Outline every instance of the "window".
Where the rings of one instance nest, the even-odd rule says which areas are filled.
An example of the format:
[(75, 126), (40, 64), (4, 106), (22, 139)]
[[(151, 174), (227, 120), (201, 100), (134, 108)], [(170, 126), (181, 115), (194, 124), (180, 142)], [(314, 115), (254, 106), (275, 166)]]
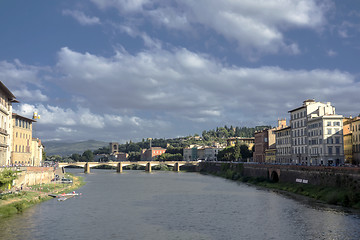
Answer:
[(328, 134), (332, 134), (332, 129), (328, 129)]
[(340, 122), (334, 122), (333, 125), (336, 126), (340, 126)]
[(335, 143), (338, 144), (340, 143), (340, 138), (338, 137), (335, 138)]
[(327, 123), (327, 126), (331, 126), (331, 122), (329, 120)]
[(340, 155), (340, 147), (336, 147), (335, 149), (336, 151), (336, 155)]
[(332, 155), (332, 147), (328, 147), (328, 154), (331, 155)]

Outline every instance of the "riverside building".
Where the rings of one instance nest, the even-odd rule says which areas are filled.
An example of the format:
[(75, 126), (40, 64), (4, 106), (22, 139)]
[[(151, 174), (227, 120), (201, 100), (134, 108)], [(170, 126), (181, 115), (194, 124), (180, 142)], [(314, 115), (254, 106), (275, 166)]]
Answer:
[(7, 87), (0, 81), (0, 166), (5, 166), (11, 164), (11, 152), (12, 132), (12, 103), (18, 102), (15, 97)]
[(34, 166), (34, 159), (31, 152), (32, 144), (32, 123), (36, 121), (14, 113), (12, 114), (13, 134), (12, 148), (11, 159), (11, 164), (15, 165), (19, 165)]
[(276, 162), (279, 163), (283, 163), (288, 164), (292, 163), (291, 156), (291, 130), (290, 126), (288, 126), (277, 130), (273, 130), (276, 136)]
[(342, 123), (343, 115), (336, 115), (335, 108), (328, 101), (327, 103), (317, 102), (314, 100), (305, 100), (302, 106), (289, 111), (290, 115), (291, 139), (291, 156), (293, 164), (316, 165), (329, 165), (342, 164), (344, 161), (343, 138)]

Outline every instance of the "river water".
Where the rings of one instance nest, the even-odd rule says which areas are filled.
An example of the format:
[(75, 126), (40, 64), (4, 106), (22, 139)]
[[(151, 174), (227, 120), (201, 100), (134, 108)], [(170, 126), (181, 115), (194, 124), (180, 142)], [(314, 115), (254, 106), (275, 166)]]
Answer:
[(85, 177), (86, 185), (78, 190), (83, 195), (59, 202), (55, 199), (45, 202), (28, 209), (24, 213), (16, 215), (0, 222), (0, 239), (18, 240), (85, 239), (89, 240), (106, 239), (152, 239), (156, 240), (181, 239), (214, 239), (218, 240), (235, 239), (282, 239), (287, 240), (296, 239), (300, 240), (309, 239), (352, 239), (356, 240), (360, 239), (360, 215), (350, 213), (325, 207), (315, 206), (289, 198), (275, 192), (264, 190), (216, 177), (203, 175), (196, 173), (156, 172), (148, 173), (141, 171), (129, 171), (119, 174), (111, 170), (92, 170), (92, 173), (86, 175), (77, 170), (72, 170)]

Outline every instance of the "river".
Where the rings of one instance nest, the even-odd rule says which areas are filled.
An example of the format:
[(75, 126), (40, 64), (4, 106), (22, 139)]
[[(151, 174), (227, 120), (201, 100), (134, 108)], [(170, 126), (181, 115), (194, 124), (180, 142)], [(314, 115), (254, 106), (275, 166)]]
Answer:
[(84, 177), (87, 184), (78, 190), (83, 195), (60, 202), (55, 199), (36, 205), (22, 213), (0, 221), (0, 239), (19, 240), (86, 239), (90, 240), (123, 239), (152, 239), (156, 240), (181, 239), (225, 240), (230, 239), (282, 239), (287, 240), (326, 239), (356, 240), (360, 239), (360, 215), (302, 202), (271, 191), (264, 190), (216, 177), (203, 175), (196, 173), (156, 172), (148, 173), (141, 171), (125, 171), (121, 175), (111, 170), (92, 170), (92, 173), (86, 175), (77, 170), (72, 169)]

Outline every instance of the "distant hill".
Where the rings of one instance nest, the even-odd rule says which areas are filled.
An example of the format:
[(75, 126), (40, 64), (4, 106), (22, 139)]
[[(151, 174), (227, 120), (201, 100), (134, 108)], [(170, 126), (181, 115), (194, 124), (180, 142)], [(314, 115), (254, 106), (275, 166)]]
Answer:
[(67, 142), (55, 141), (43, 142), (47, 156), (53, 155), (68, 156), (74, 153), (82, 154), (84, 151), (89, 150), (96, 150), (102, 147), (107, 146), (110, 144), (108, 142), (104, 142), (92, 140), (87, 140), (89, 141), (75, 142)]

